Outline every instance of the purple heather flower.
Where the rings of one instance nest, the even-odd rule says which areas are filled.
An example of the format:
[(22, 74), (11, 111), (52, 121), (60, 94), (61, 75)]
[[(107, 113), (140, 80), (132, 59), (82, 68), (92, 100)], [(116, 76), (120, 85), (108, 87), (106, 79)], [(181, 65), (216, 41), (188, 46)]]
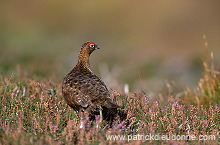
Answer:
[(100, 120), (100, 115), (95, 115), (95, 119), (96, 121)]
[(123, 126), (121, 122), (120, 125), (119, 123), (117, 127), (114, 128), (117, 129), (118, 129), (122, 127)]
[(152, 112), (153, 112), (151, 108), (149, 108), (149, 113), (152, 114)]

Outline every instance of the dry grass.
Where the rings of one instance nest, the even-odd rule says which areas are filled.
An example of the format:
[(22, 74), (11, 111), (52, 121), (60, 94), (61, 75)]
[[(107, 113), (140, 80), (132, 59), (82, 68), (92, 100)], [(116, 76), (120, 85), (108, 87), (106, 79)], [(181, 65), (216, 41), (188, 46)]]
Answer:
[(206, 105), (208, 104), (215, 105), (220, 103), (220, 72), (216, 68), (214, 62), (214, 57), (212, 52), (211, 55), (211, 60), (209, 61), (205, 60), (203, 64), (204, 66), (204, 70), (205, 70), (202, 77), (200, 79), (198, 83), (198, 87), (192, 92), (192, 91), (188, 89), (185, 92), (185, 96), (181, 99), (186, 103), (188, 103), (200, 106), (201, 105)]

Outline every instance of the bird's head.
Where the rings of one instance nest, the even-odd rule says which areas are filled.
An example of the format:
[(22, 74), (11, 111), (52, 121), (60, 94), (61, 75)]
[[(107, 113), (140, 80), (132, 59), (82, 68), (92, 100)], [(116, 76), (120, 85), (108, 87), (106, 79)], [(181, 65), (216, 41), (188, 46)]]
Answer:
[(99, 46), (92, 42), (88, 41), (82, 45), (81, 50), (82, 51), (84, 51), (90, 54), (95, 50), (98, 49), (100, 49)]

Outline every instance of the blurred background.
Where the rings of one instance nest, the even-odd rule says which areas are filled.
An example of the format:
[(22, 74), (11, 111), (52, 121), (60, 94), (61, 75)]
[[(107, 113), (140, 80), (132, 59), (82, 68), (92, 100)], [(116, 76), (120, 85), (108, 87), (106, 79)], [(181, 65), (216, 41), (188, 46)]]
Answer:
[(44, 1), (34, 0), (23, 0), (19, 1), (13, 0), (8, 1), (2, 0), (0, 3), (0, 74), (7, 74), (16, 73), (18, 68), (30, 76), (46, 77), (55, 76), (58, 83), (62, 81), (63, 77), (68, 73), (77, 62), (79, 50), (82, 44), (87, 41), (93, 41), (102, 48), (91, 55), (90, 62), (93, 72), (99, 75), (106, 83), (108, 87), (115, 89), (123, 88), (124, 84), (128, 84), (131, 91), (142, 90), (146, 92), (160, 92), (164, 89), (166, 81), (170, 82), (180, 89), (188, 87), (193, 87), (201, 76), (203, 68), (202, 64), (204, 56), (208, 53), (205, 48), (205, 41), (208, 42), (209, 51), (213, 51), (216, 61), (219, 61), (220, 51), (220, 0), (214, 0), (210, 1), (202, 0), (166, 0), (168, 1), (160, 0), (155, 1), (145, 0), (136, 1), (128, 0), (119, 0), (74, 1), (48, 0)]

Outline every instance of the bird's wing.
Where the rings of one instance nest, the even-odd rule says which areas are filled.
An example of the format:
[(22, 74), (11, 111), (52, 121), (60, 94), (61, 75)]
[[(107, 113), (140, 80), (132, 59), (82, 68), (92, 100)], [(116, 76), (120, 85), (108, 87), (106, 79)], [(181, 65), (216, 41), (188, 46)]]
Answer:
[(88, 103), (97, 106), (103, 106), (109, 108), (121, 108), (115, 103), (114, 103), (106, 86), (102, 80), (98, 77), (95, 75), (93, 74), (89, 76), (84, 76), (86, 81), (83, 83), (82, 84), (82, 88), (80, 90), (85, 96), (89, 96), (89, 100), (92, 101)]
[(92, 108), (96, 108), (102, 106), (104, 106), (108, 108), (119, 108), (119, 106), (113, 102), (110, 96), (110, 94), (106, 86), (102, 80), (94, 74), (92, 73), (86, 74), (78, 74), (74, 76), (70, 76), (66, 78), (66, 81), (67, 83), (64, 82), (63, 84), (67, 84), (63, 87), (64, 96), (66, 99), (68, 104), (72, 107), (73, 105), (78, 106), (80, 106), (84, 108), (90, 107)]
[(84, 77), (81, 85), (82, 85), (80, 89), (80, 90), (84, 95), (89, 96), (89, 97), (91, 101), (98, 100), (102, 100), (106, 99), (110, 97), (110, 94), (106, 86), (102, 80), (95, 75), (93, 74), (89, 76), (82, 76)]

